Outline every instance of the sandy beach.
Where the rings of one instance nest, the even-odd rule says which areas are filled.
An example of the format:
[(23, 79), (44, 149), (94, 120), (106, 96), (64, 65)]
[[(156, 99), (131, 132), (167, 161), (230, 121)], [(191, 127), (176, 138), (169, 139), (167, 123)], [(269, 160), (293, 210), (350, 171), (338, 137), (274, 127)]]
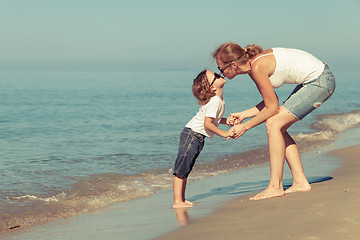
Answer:
[(305, 239), (309, 240), (326, 239), (342, 239), (347, 240), (360, 238), (360, 166), (359, 160), (360, 152), (360, 145), (333, 151), (332, 154), (343, 159), (342, 166), (332, 175), (333, 179), (323, 182), (312, 184), (313, 190), (309, 192), (288, 194), (284, 197), (257, 201), (249, 201), (248, 196), (237, 198), (226, 203), (212, 214), (203, 218), (197, 219), (177, 230), (156, 239), (161, 240), (170, 239), (174, 240), (179, 239), (280, 239)]

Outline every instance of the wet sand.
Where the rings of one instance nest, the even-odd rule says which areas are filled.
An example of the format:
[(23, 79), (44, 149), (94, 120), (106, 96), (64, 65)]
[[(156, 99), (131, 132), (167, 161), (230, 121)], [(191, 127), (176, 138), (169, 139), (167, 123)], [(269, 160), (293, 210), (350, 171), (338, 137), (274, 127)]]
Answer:
[(249, 201), (248, 196), (237, 198), (226, 203), (212, 214), (202, 218), (194, 220), (190, 223), (170, 233), (155, 239), (160, 240), (170, 239), (174, 240), (179, 239), (244, 239), (248, 240), (255, 239), (299, 239), (310, 240), (325, 239), (329, 240), (334, 239), (355, 240), (360, 239), (360, 145), (333, 151), (332, 154), (343, 159), (342, 166), (331, 175), (331, 180), (312, 184), (312, 191), (308, 192), (288, 194), (284, 197), (257, 201)]

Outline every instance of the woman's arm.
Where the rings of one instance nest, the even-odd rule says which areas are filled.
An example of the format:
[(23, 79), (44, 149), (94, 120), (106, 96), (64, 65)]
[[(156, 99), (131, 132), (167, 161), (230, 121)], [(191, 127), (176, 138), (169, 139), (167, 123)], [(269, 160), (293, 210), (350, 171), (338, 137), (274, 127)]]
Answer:
[(248, 121), (243, 124), (236, 125), (233, 127), (235, 132), (234, 138), (236, 139), (242, 135), (248, 130), (262, 123), (274, 115), (279, 112), (279, 103), (276, 95), (272, 86), (270, 82), (269, 75), (269, 70), (267, 69), (265, 64), (259, 64), (261, 61), (257, 61), (252, 67), (252, 71), (250, 76), (256, 85), (263, 99), (263, 108), (252, 119)]
[(259, 113), (252, 119), (249, 122), (245, 123), (248, 128), (251, 128), (258, 125), (262, 123), (274, 115), (279, 112), (279, 104), (278, 99), (272, 86), (269, 77), (268, 71), (262, 68), (262, 65), (258, 64), (254, 64), (252, 71), (251, 77), (255, 83), (263, 99), (263, 107)]
[(262, 101), (254, 107), (244, 111), (235, 113), (230, 113), (230, 115), (227, 119), (226, 124), (229, 126), (231, 126), (242, 123), (242, 121), (246, 119), (246, 118), (250, 118), (255, 116), (262, 110), (264, 106), (264, 102)]

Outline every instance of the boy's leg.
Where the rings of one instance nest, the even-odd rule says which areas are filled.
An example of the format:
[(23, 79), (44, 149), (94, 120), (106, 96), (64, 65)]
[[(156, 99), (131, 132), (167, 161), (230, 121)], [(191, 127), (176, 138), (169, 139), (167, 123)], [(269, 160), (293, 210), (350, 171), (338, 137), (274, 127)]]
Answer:
[(186, 203), (184, 199), (185, 195), (185, 191), (187, 178), (180, 178), (176, 175), (175, 174), (173, 181), (173, 189), (174, 201), (173, 208), (192, 207), (192, 204)]
[(187, 178), (184, 179), (183, 190), (183, 194), (182, 198), (183, 202), (184, 202), (188, 204), (194, 205), (194, 203), (186, 199), (185, 195), (187, 183)]
[(174, 177), (173, 181), (174, 201), (173, 208), (192, 207), (193, 203), (185, 199), (185, 193), (187, 181), (187, 177), (191, 171), (195, 163), (196, 159), (200, 153), (204, 145), (204, 136), (203, 138), (194, 132), (190, 129), (185, 128), (180, 135), (179, 147), (178, 154), (174, 167)]

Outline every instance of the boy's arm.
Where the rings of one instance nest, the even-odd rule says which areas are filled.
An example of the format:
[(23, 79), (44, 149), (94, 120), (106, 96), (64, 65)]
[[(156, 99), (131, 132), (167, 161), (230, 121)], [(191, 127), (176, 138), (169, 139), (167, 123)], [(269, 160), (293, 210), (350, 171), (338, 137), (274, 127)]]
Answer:
[[(232, 137), (233, 133), (233, 131), (231, 130), (226, 131), (226, 132), (220, 129), (216, 126), (213, 123), (214, 118), (206, 117), (205, 118), (204, 123), (204, 127), (212, 132), (217, 135), (225, 138)], [(222, 118), (221, 123), (224, 121), (224, 124), (226, 124), (226, 118)]]
[(220, 124), (227, 124), (226, 121), (227, 123), (227, 118), (222, 118), (220, 122)]

